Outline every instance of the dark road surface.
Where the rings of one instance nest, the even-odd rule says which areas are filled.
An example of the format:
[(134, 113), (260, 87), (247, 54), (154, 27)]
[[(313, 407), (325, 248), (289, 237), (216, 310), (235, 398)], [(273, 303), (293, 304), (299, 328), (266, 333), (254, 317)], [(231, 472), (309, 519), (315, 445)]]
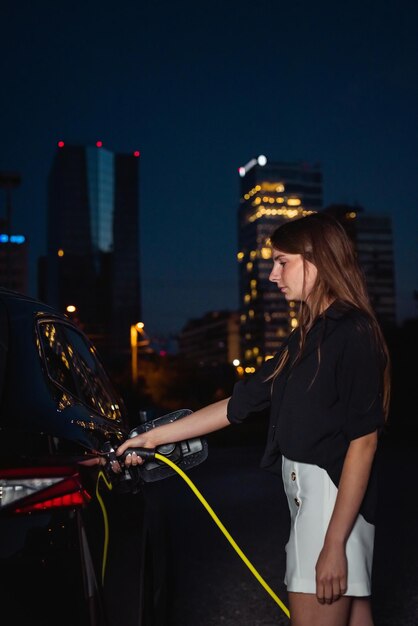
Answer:
[[(154, 495), (163, 501), (172, 555), (169, 572), (170, 600), (170, 619), (166, 626), (257, 626), (286, 625), (290, 621), (245, 565), (188, 486), (178, 475), (153, 484)], [(275, 593), (287, 605), (286, 589), (283, 583), (284, 571), (284, 548), (288, 533), (288, 510), (280, 478), (260, 469), (259, 462), (263, 447), (261, 440), (252, 445), (231, 445), (211, 434), (208, 438), (209, 454), (207, 461), (188, 472), (191, 478), (244, 553)], [(385, 438), (378, 461), (380, 466), (380, 500), (373, 575), (373, 609), (376, 626), (418, 626), (418, 502), (415, 479), (418, 475), (418, 458), (415, 439), (401, 442)]]

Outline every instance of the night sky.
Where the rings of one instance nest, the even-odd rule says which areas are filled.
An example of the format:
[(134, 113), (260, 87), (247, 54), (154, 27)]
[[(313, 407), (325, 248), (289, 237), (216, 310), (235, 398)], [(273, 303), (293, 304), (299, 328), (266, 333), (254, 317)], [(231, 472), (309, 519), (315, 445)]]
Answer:
[[(25, 1), (2, 2), (0, 48), (1, 77), (0, 122), (0, 170), (21, 172), (22, 184), (14, 194), (13, 231), (29, 236), (31, 255), (31, 291), (36, 296), (36, 260), (45, 250), (47, 176), (58, 141), (93, 145), (99, 138), (113, 152), (141, 151), (141, 261), (143, 319), (150, 334), (178, 332), (190, 317), (198, 317), (209, 310), (238, 307), (237, 212), (239, 197), (238, 167), (261, 153), (271, 160), (318, 162), (323, 168), (325, 204), (345, 202), (362, 206), (367, 212), (392, 215), (394, 226), (399, 322), (418, 313), (411, 293), (418, 288), (418, 7), (417, 1), (335, 1), (213, 0), (209, 3), (171, 0), (123, 1)], [(6, 210), (1, 196), (0, 215)]]

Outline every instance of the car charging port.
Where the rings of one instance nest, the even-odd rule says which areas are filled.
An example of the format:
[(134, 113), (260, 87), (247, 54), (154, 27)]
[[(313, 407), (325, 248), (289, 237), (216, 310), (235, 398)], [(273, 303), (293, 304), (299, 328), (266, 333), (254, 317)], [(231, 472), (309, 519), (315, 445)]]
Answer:
[[(174, 443), (168, 443), (159, 446), (155, 449), (147, 448), (127, 448), (122, 455), (117, 456), (111, 444), (107, 444), (103, 450), (111, 463), (118, 462), (123, 467), (126, 456), (134, 452), (144, 460), (142, 464), (129, 468), (129, 472), (124, 472), (134, 478), (138, 477), (145, 482), (152, 482), (177, 474), (171, 467), (162, 461), (155, 458), (156, 453), (167, 458), (184, 470), (188, 470), (204, 461), (208, 454), (208, 447), (206, 441), (202, 436)], [(192, 411), (188, 409), (182, 409), (152, 420), (148, 420), (129, 432), (129, 439), (139, 434), (189, 415)]]

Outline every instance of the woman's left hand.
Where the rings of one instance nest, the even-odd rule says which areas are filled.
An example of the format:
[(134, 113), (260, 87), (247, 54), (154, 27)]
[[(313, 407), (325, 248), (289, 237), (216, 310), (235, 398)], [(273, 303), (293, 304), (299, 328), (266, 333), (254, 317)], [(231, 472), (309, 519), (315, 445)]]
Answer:
[(318, 601), (322, 604), (326, 603), (330, 604), (347, 592), (347, 574), (348, 570), (345, 546), (360, 509), (366, 490), (377, 445), (377, 430), (351, 441), (346, 455), (338, 488), (338, 493), (336, 501), (326, 534), (324, 543), (316, 565), (316, 593)]
[(340, 598), (347, 591), (347, 561), (344, 544), (332, 545), (325, 543), (323, 548), (319, 556), (316, 566), (316, 593), (318, 601), (322, 604), (330, 604)]

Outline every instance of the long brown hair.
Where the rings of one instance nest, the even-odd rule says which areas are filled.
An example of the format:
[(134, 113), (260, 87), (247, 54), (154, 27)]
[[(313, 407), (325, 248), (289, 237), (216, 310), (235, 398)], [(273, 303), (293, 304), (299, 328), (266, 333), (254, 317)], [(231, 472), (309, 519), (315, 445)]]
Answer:
[[(369, 298), (363, 273), (358, 263), (354, 245), (341, 224), (332, 216), (322, 213), (315, 213), (283, 224), (276, 228), (270, 238), (272, 248), (291, 254), (300, 254), (304, 262), (309, 261), (317, 268), (317, 276), (307, 301), (300, 302), (298, 319), (300, 335), (299, 348), (299, 357), (304, 347), (307, 333), (327, 305), (335, 301), (348, 304), (362, 311), (367, 316), (377, 346), (385, 362), (383, 377), (383, 405), (386, 417), (389, 413), (390, 395), (390, 359), (387, 345)], [(272, 377), (280, 373), (288, 359), (287, 349), (285, 348)]]

